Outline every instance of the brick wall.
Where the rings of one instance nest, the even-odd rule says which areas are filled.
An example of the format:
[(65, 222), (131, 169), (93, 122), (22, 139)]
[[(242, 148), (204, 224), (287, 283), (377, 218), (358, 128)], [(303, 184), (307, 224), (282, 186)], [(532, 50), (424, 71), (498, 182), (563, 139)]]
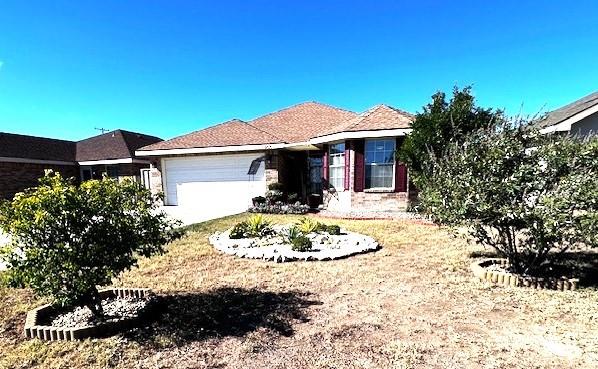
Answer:
[(22, 163), (0, 162), (0, 198), (4, 198), (9, 199), (13, 197), (15, 193), (22, 191), (27, 188), (38, 186), (38, 179), (43, 176), (46, 169), (50, 169), (60, 173), (64, 177), (75, 177), (78, 181), (79, 177), (79, 167), (76, 165), (54, 165), (42, 164)]
[(393, 212), (406, 210), (408, 205), (408, 197), (406, 192), (384, 192), (380, 193), (360, 192), (351, 192), (351, 207), (356, 210), (371, 211), (386, 211)]

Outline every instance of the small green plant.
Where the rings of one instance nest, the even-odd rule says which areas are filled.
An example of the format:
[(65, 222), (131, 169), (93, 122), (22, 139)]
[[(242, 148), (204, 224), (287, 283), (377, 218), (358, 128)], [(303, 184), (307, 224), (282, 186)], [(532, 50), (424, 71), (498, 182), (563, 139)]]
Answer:
[(319, 222), (318, 222), (311, 218), (304, 217), (299, 220), (296, 225), (301, 232), (305, 234), (314, 233), (324, 230), (322, 228), (326, 226)]
[(264, 218), (261, 214), (256, 214), (248, 218), (246, 222), (246, 232), (247, 236), (252, 237), (259, 237), (264, 236), (271, 233), (272, 231), (271, 223)]
[(311, 250), (313, 245), (311, 241), (308, 237), (303, 234), (299, 234), (297, 237), (293, 238), (291, 242), (291, 246), (292, 250), (302, 252), (310, 251)]
[(293, 204), (298, 201), (299, 201), (299, 195), (296, 193), (289, 193), (287, 196), (287, 201), (289, 204)]
[(292, 226), (287, 232), (286, 234), (286, 238), (289, 243), (293, 243), (293, 240), (302, 235), (304, 235), (303, 234), (300, 229), (296, 226)]
[(336, 225), (326, 225), (325, 227), (325, 231), (331, 235), (340, 235), (341, 231), (340, 226)]
[(256, 206), (261, 205), (266, 203), (266, 198), (262, 196), (255, 196), (257, 197), (253, 197), (252, 200), (253, 205)]
[(229, 237), (229, 238), (234, 239), (238, 239), (245, 238), (247, 233), (248, 226), (246, 220), (235, 225), (234, 225), (230, 232)]
[(281, 193), (284, 189), (284, 187), (282, 183), (276, 182), (268, 185), (268, 190), (273, 191), (281, 191)]

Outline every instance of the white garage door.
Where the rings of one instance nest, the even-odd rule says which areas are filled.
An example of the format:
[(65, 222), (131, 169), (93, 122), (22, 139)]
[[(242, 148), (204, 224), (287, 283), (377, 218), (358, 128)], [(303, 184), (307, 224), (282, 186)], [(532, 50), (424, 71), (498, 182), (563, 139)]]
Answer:
[(263, 196), (266, 190), (265, 177), (265, 165), (263, 161), (254, 177), (247, 174), (253, 160), (264, 155), (260, 153), (253, 154), (217, 155), (164, 159), (164, 166), (166, 193), (166, 204), (207, 211), (216, 212), (220, 215), (233, 214), (246, 211), (251, 204), (251, 198), (257, 196)]

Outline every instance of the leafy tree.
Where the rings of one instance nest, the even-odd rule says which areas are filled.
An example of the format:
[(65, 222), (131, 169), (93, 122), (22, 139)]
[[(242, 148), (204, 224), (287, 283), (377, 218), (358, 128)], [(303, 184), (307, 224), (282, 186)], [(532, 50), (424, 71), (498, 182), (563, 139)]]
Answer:
[(49, 172), (40, 181), (39, 187), (17, 194), (11, 202), (5, 201), (0, 204), (0, 229), (11, 235), (11, 243), (2, 254), (9, 267), (8, 272), (13, 283), (31, 287), (37, 294), (51, 297), (60, 305), (86, 305), (98, 317), (104, 316), (97, 286), (107, 285), (122, 272), (136, 265), (138, 257), (163, 253), (165, 244), (180, 236), (180, 232), (174, 228), (177, 224), (167, 219), (165, 213), (157, 211), (157, 199), (148, 191), (133, 181), (118, 182), (107, 178), (83, 182), (79, 187), (57, 174)]
[(598, 246), (598, 158), (598, 136), (586, 139), (564, 136), (545, 136), (524, 127), (502, 126), (474, 132), (461, 143), (453, 143), (444, 157), (435, 159), (433, 175), (428, 179), (426, 188), (420, 195), (421, 205), (437, 223), (465, 227), (473, 238), (483, 244), (494, 248), (509, 259), (512, 270), (519, 273), (542, 274), (549, 263), (549, 258), (579, 246)]
[(469, 133), (478, 129), (488, 127), (495, 123), (503, 120), (501, 111), (483, 108), (476, 106), (475, 99), (471, 93), (471, 86), (460, 89), (454, 86), (452, 98), (448, 101), (444, 92), (438, 92), (432, 96), (432, 101), (427, 105), (423, 107), (423, 112), (417, 114), (412, 125), (413, 131), (406, 138), (397, 153), (398, 158), (408, 165), (412, 177), (416, 185), (420, 188), (425, 188), (424, 182), (428, 172), (433, 169), (429, 164), (435, 157), (441, 157), (452, 142), (459, 142)]

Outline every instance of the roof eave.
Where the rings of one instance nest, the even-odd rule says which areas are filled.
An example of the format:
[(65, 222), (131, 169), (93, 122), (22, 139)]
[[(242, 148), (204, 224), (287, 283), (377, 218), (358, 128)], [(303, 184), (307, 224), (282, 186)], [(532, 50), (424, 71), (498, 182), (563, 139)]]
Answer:
[(336, 141), (349, 139), (368, 138), (390, 137), (397, 136), (404, 136), (412, 132), (412, 128), (396, 128), (394, 129), (364, 130), (360, 131), (345, 131), (321, 136), (312, 138), (309, 142), (312, 144), (319, 144)]
[(274, 143), (270, 144), (235, 145), (227, 146), (218, 146), (195, 148), (181, 148), (165, 149), (143, 150), (139, 150), (135, 152), (135, 155), (139, 157), (165, 156), (176, 155), (202, 154), (227, 152), (248, 151), (256, 151), (278, 149), (283, 148), (288, 144), (280, 143)]

